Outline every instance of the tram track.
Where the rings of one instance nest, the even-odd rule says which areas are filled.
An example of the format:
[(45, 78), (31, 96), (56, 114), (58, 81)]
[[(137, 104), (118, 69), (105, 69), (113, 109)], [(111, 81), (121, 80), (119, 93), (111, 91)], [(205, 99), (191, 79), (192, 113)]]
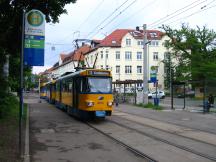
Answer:
[(135, 129), (123, 124), (117, 122), (109, 119), (106, 120), (108, 121), (115, 124), (119, 126), (130, 130), (138, 133), (153, 139), (158, 141), (161, 142), (162, 142), (175, 147), (180, 149), (191, 153), (196, 155), (200, 156), (209, 160), (216, 161), (216, 157), (210, 156), (200, 152), (194, 150), (189, 148), (175, 143), (167, 140), (165, 139), (160, 138), (155, 135), (154, 135), (150, 133), (145, 132)]
[[(193, 138), (179, 134), (175, 132), (170, 131), (162, 129), (152, 126), (139, 122), (124, 118), (125, 117), (119, 117), (130, 122), (133, 122), (140, 125), (150, 128), (158, 130), (164, 132), (175, 135), (176, 136), (183, 138), (185, 138), (198, 142), (209, 145), (216, 148), (216, 145), (211, 143), (207, 142), (194, 138)], [(195, 130), (191, 130), (193, 131), (197, 131), (196, 128)], [(174, 124), (173, 124), (171, 125), (176, 125)], [(178, 124), (177, 126), (179, 126)], [(192, 129), (191, 127), (190, 129)]]
[(152, 158), (146, 154), (140, 151), (125, 143), (121, 141), (116, 138), (115, 138), (107, 133), (106, 133), (103, 131), (99, 129), (92, 124), (88, 122), (86, 122), (84, 123), (98, 132), (102, 134), (112, 140), (116, 142), (127, 149), (128, 150), (135, 154), (136, 155), (141, 157), (147, 161), (148, 162), (158, 162), (158, 161)]
[(154, 120), (160, 122), (171, 124), (178, 126), (185, 127), (189, 129), (193, 129), (195, 131), (200, 131), (212, 134), (214, 134), (216, 133), (208, 130), (205, 130), (197, 128), (189, 127), (191, 126), (186, 126), (182, 124), (173, 123), (168, 121), (160, 120), (150, 117), (143, 116), (138, 114), (133, 113), (129, 112), (131, 113), (119, 110), (115, 110), (115, 112), (125, 113), (126, 114), (133, 115), (144, 118)]

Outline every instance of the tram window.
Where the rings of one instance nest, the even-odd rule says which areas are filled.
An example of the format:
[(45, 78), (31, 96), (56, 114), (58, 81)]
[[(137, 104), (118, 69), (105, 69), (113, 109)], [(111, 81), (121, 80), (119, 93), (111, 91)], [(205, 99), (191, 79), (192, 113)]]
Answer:
[(74, 89), (76, 92), (80, 92), (81, 88), (80, 84), (81, 82), (81, 78), (75, 78), (73, 83), (74, 83), (73, 87), (74, 85)]
[(60, 82), (57, 82), (56, 85), (56, 90), (59, 91), (60, 91)]
[(63, 80), (62, 83), (62, 90), (63, 92), (67, 91), (67, 86), (66, 81)]
[(73, 83), (71, 82), (69, 82), (69, 91), (72, 91)]
[(88, 85), (88, 81), (87, 78), (82, 78), (81, 81), (81, 87), (80, 88), (81, 92), (90, 92), (90, 89)]
[(99, 93), (111, 93), (111, 78), (98, 78), (90, 77), (88, 78), (83, 78), (81, 83), (82, 87), (81, 92)]

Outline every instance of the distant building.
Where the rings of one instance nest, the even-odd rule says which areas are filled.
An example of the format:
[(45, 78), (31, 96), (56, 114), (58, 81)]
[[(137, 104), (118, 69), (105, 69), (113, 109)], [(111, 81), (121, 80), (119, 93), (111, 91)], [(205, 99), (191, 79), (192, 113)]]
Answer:
[(78, 67), (78, 63), (80, 63), (80, 67), (84, 60), (84, 53), (88, 52), (90, 50), (90, 46), (88, 45), (84, 45), (82, 46), (76, 50), (73, 51), (67, 54), (60, 54), (59, 62), (55, 64), (57, 65), (53, 67), (52, 74), (53, 78), (60, 76), (65, 73), (68, 72), (73, 72), (75, 71), (75, 67)]

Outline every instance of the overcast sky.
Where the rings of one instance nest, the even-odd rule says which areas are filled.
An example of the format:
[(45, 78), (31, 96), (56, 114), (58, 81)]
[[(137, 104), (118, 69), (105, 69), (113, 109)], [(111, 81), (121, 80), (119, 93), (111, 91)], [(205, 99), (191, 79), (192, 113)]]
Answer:
[(97, 39), (102, 39), (116, 29), (125, 28), (135, 29), (136, 26), (142, 26), (144, 23), (147, 24), (147, 29), (156, 29), (163, 24), (169, 25), (173, 28), (179, 28), (182, 23), (187, 23), (191, 28), (195, 28), (197, 26), (205, 26), (216, 31), (216, 24), (215, 20), (216, 12), (216, 0), (77, 0), (76, 4), (70, 4), (65, 7), (68, 13), (60, 16), (58, 24), (46, 24), (45, 38), (46, 42), (45, 47), (45, 67), (33, 67), (33, 73), (37, 73), (43, 71), (51, 66), (58, 61), (60, 52), (68, 53), (73, 50), (73, 40), (78, 38)]

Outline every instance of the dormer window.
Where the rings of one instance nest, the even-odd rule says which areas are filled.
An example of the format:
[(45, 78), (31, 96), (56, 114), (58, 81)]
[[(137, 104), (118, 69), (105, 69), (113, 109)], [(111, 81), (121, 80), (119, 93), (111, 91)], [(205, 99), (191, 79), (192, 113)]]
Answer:
[(112, 44), (116, 44), (116, 41), (114, 40), (112, 40)]
[(126, 39), (126, 46), (131, 46), (131, 39)]
[(151, 38), (157, 38), (158, 37), (156, 32), (153, 32), (149, 33)]

